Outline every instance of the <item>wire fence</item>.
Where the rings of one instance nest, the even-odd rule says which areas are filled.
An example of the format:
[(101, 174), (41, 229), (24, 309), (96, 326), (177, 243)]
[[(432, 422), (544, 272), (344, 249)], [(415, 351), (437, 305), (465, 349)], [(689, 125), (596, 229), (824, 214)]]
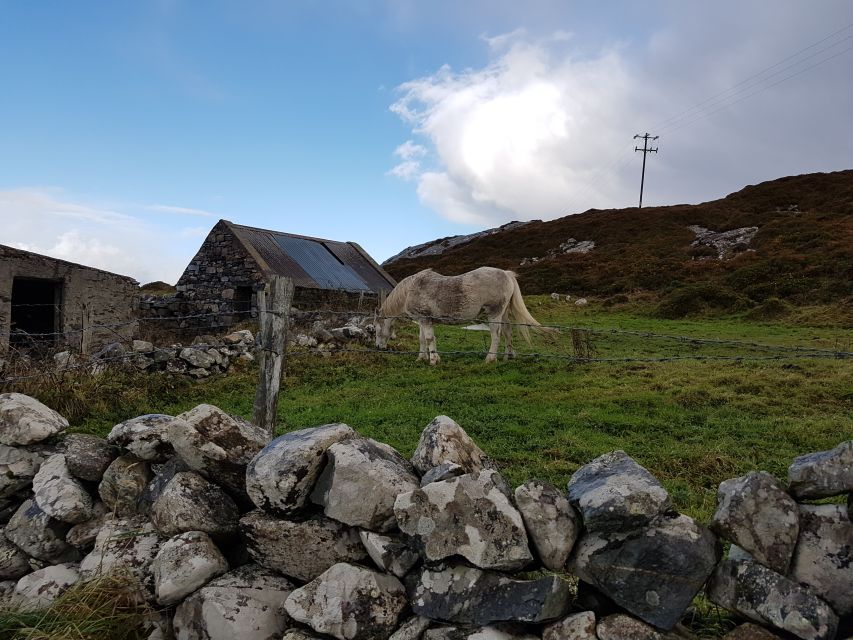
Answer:
[[(613, 364), (691, 361), (706, 362), (765, 362), (819, 359), (839, 360), (853, 357), (853, 351), (839, 344), (833, 348), (783, 344), (702, 336), (671, 334), (622, 328), (510, 322), (485, 322), (485, 327), (501, 329), (507, 326), (547, 332), (545, 339), (537, 344), (540, 350), (516, 352), (512, 357), (526, 361), (561, 361), (578, 364), (608, 363)], [(330, 356), (348, 354), (374, 357), (423, 356), (422, 352), (406, 346), (414, 340), (413, 333), (401, 336), (403, 347), (381, 349), (373, 346), (372, 322), (377, 314), (360, 311), (315, 308), (287, 311), (291, 327), (285, 349), (287, 357)], [(39, 353), (10, 346), (9, 351), (0, 357), (0, 391), (12, 388), (16, 383), (59, 372), (81, 371), (96, 374), (112, 366), (125, 364), (140, 358), (132, 349), (125, 353), (105, 352), (61, 364), (56, 363), (50, 348)], [(227, 314), (251, 322), (257, 318), (257, 310), (223, 312), (209, 311), (161, 317), (142, 317), (123, 322), (91, 324), (85, 328), (26, 334), (33, 344), (50, 344), (54, 352), (86, 331), (126, 329), (132, 327), (137, 334), (148, 328), (147, 335), (168, 334), (168, 327), (192, 321), (203, 321), (193, 330), (207, 334), (214, 330), (234, 328), (234, 323), (222, 323), (215, 320)], [(332, 341), (317, 348), (306, 348), (294, 343), (293, 338), (319, 319), (328, 326), (355, 323), (360, 329), (360, 338), (353, 344), (344, 340)], [(454, 348), (434, 350), (439, 357), (483, 357), (490, 352), (489, 336), (483, 333), (482, 346), (473, 338), (457, 332), (454, 337), (463, 344)], [(439, 325), (463, 325), (478, 321), (469, 318), (424, 316), (420, 319)], [(256, 344), (255, 350), (278, 353), (281, 346)], [(387, 320), (412, 321), (408, 316), (382, 316)], [(688, 348), (690, 352), (660, 353), (674, 348)], [(19, 331), (0, 333), (0, 337), (22, 336)], [(45, 304), (27, 304), (19, 306), (57, 306)], [(448, 333), (441, 336), (443, 343), (451, 338)], [(22, 361), (28, 366), (16, 367), (14, 363)]]

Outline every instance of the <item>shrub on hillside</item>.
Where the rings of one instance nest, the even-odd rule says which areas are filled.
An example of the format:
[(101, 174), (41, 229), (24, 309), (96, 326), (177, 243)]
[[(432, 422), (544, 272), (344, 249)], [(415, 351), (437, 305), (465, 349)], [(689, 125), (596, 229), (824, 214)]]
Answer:
[(771, 297), (747, 312), (746, 317), (752, 320), (776, 320), (787, 316), (790, 310), (790, 306), (785, 302), (779, 298)]
[(731, 312), (743, 310), (749, 306), (749, 300), (729, 289), (710, 283), (697, 283), (683, 286), (670, 291), (662, 300), (658, 306), (657, 312), (660, 317), (671, 319), (675, 319), (710, 313)]

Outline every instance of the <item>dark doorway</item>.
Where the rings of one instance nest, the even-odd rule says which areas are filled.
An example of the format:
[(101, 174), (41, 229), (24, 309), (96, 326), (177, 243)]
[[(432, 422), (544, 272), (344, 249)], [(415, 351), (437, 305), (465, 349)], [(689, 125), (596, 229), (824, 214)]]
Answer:
[[(237, 312), (251, 312), (252, 308), (252, 299), (253, 289), (249, 286), (238, 286), (235, 288), (234, 301), (234, 310)], [(237, 321), (245, 319), (250, 315), (247, 313), (242, 313)]]
[(62, 294), (62, 282), (54, 280), (16, 277), (13, 281), (11, 304), (11, 331), (10, 342), (14, 345), (24, 347), (56, 342), (56, 334), (60, 329)]

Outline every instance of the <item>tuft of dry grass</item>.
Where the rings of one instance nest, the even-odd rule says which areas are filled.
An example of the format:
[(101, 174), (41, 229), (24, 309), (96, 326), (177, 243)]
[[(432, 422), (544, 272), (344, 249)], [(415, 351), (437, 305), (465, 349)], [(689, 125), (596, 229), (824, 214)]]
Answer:
[(60, 596), (47, 608), (33, 611), (18, 609), (0, 609), (0, 638), (11, 640), (143, 640), (151, 630), (146, 627), (156, 613), (141, 596), (141, 585), (130, 573), (114, 572), (74, 585)]

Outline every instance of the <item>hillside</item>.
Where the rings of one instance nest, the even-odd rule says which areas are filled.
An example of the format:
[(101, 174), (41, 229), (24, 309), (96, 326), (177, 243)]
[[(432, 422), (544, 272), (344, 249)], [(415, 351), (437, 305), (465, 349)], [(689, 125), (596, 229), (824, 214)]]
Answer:
[[(545, 222), (535, 221), (452, 246), (436, 254), (392, 259), (384, 266), (397, 280), (428, 267), (444, 274), (458, 274), (485, 264), (517, 271), (524, 293), (560, 292), (583, 296), (611, 297), (645, 290), (661, 295), (667, 315), (678, 316), (709, 307), (730, 310), (749, 308), (774, 297), (792, 304), (850, 302), (853, 297), (853, 170), (787, 177), (747, 187), (724, 198), (700, 204), (590, 211)], [(697, 233), (737, 230), (743, 231), (725, 252), (724, 258), (712, 243), (696, 245)]]

